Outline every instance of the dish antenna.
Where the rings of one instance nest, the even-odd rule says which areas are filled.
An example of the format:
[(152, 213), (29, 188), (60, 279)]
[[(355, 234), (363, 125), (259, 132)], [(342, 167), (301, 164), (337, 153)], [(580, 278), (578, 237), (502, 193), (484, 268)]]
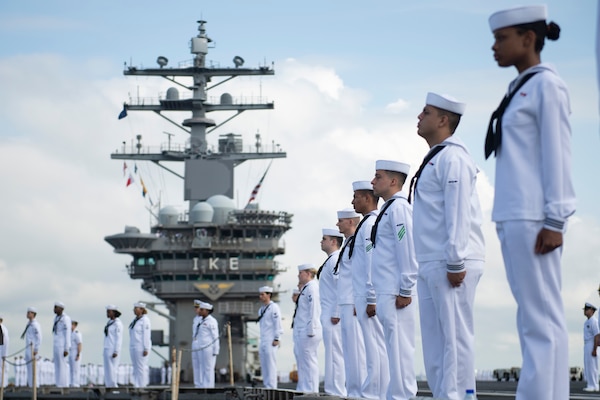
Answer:
[(161, 68), (165, 67), (168, 63), (168, 59), (167, 58), (163, 56), (159, 56), (156, 61), (157, 63), (160, 67)]
[(243, 58), (239, 56), (235, 56), (233, 59), (233, 62), (236, 68), (237, 68), (243, 65), (244, 64), (244, 60)]

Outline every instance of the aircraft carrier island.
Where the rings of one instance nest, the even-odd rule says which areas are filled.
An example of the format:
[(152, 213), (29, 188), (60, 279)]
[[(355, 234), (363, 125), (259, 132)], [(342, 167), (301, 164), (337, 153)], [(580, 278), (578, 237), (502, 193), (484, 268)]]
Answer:
[[(131, 279), (140, 279), (143, 290), (156, 297), (168, 307), (169, 333), (161, 338), (161, 332), (153, 332), (153, 345), (168, 345), (182, 351), (181, 383), (190, 383), (193, 377), (190, 351), (192, 339), (193, 301), (197, 299), (213, 304), (221, 335), (220, 353), (217, 359), (217, 369), (229, 366), (229, 347), (225, 326), (230, 325), (234, 377), (240, 382), (252, 374), (255, 367), (247, 363), (248, 339), (246, 323), (257, 320), (258, 307), (258, 288), (265, 285), (273, 286), (274, 279), (281, 270), (275, 258), (285, 252), (282, 237), (291, 226), (292, 215), (284, 211), (261, 210), (255, 201), (250, 201), (243, 209), (236, 208), (234, 201), (234, 168), (245, 161), (283, 158), (287, 155), (276, 146), (266, 151), (261, 144), (260, 135), (255, 135), (255, 142), (244, 151), (242, 135), (233, 133), (219, 134), (217, 147), (207, 145), (207, 135), (236, 117), (243, 118), (243, 111), (274, 109), (273, 102), (240, 102), (227, 92), (217, 96), (218, 101), (210, 102), (209, 91), (224, 82), (240, 76), (274, 76), (273, 66), (243, 67), (244, 60), (238, 56), (233, 58), (231, 67), (207, 66), (206, 57), (212, 41), (206, 34), (206, 21), (198, 21), (200, 33), (189, 42), (193, 59), (174, 68), (169, 67), (166, 57), (157, 57), (158, 68), (141, 68), (125, 65), (124, 76), (154, 76), (170, 80), (174, 85), (167, 90), (165, 96), (150, 104), (147, 99), (132, 99), (124, 105), (123, 114), (134, 111), (152, 111), (188, 133), (186, 145), (175, 149), (170, 144), (155, 153), (143, 151), (138, 135), (138, 143), (110, 155), (113, 160), (149, 161), (179, 177), (183, 183), (183, 197), (189, 204), (187, 212), (180, 212), (172, 205), (161, 206), (154, 225), (147, 234), (134, 227), (125, 227), (124, 232), (104, 237), (117, 253), (132, 256), (127, 268)], [(164, 114), (174, 111), (189, 114), (179, 123)], [(231, 117), (218, 121), (208, 117), (219, 111), (230, 111)], [(177, 173), (168, 165), (173, 162), (182, 162), (184, 174)], [(264, 174), (254, 192), (248, 194), (252, 200), (264, 178)], [(188, 90), (188, 95), (180, 95), (180, 89)], [(277, 301), (277, 286), (273, 299)]]

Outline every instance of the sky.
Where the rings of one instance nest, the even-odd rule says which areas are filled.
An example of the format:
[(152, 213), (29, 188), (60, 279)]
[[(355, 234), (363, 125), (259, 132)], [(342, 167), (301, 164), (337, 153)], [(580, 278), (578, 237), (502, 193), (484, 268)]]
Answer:
[[(278, 356), (279, 370), (287, 372), (293, 367), (292, 336), (288, 328), (294, 308), (289, 295), (297, 280), (297, 264), (321, 264), (325, 257), (319, 246), (322, 227), (335, 227), (337, 210), (350, 206), (353, 180), (371, 180), (376, 159), (392, 159), (409, 163), (415, 172), (428, 148), (416, 132), (417, 118), (428, 91), (450, 94), (468, 104), (457, 133), (467, 145), (480, 169), (477, 184), (485, 220), (486, 266), (475, 297), (476, 365), (480, 371), (521, 365), (515, 320), (516, 306), (506, 281), (499, 244), (490, 215), (493, 198), (494, 162), (483, 158), (483, 143), (490, 113), (496, 108), (516, 70), (497, 68), (491, 53), (492, 37), (486, 20), (493, 11), (521, 4), (538, 4), (527, 1), (444, 0), (356, 2), (339, 0), (294, 2), (258, 1), (99, 2), (0, 1), (0, 186), (2, 191), (0, 213), (0, 314), (11, 335), (10, 354), (24, 348), (19, 336), (26, 324), (26, 307), (36, 306), (44, 337), (41, 356), (51, 358), (52, 308), (57, 299), (66, 304), (65, 312), (80, 323), (84, 344), (83, 362), (100, 363), (106, 303), (122, 307), (124, 325), (133, 317), (132, 306), (135, 301), (159, 302), (126, 274), (130, 256), (116, 255), (103, 237), (122, 232), (127, 224), (147, 233), (154, 222), (138, 184), (126, 187), (121, 162), (110, 159), (110, 154), (141, 135), (143, 147), (166, 145), (169, 132), (173, 145), (186, 143), (186, 134), (151, 113), (130, 112), (128, 118), (117, 120), (123, 103), (137, 97), (158, 97), (174, 84), (160, 78), (123, 76), (124, 64), (154, 68), (157, 56), (166, 56), (173, 67), (192, 58), (187, 43), (197, 32), (197, 20), (204, 19), (213, 45), (207, 58), (214, 65), (233, 66), (233, 56), (243, 56), (246, 66), (274, 65), (275, 77), (239, 77), (215, 89), (212, 97), (227, 91), (235, 97), (262, 97), (275, 102), (275, 110), (246, 112), (209, 136), (209, 142), (216, 147), (219, 134), (241, 133), (245, 146), (253, 146), (256, 132), (261, 135), (263, 145), (279, 145), (288, 158), (275, 160), (257, 197), (261, 208), (294, 213), (292, 228), (284, 237), (287, 252), (277, 260), (287, 270), (276, 278), (286, 330)], [(582, 308), (585, 301), (600, 302), (596, 292), (600, 278), (600, 223), (597, 155), (595, 151), (600, 141), (595, 49), (597, 1), (548, 1), (549, 17), (562, 27), (560, 40), (546, 43), (541, 61), (553, 63), (569, 87), (571, 98), (573, 177), (578, 200), (577, 213), (570, 219), (563, 252), (563, 296), (569, 332), (570, 366), (583, 365)], [(152, 165), (137, 163), (151, 198), (185, 211), (182, 180)], [(243, 208), (269, 161), (251, 161), (236, 168), (235, 203)], [(153, 329), (167, 329), (167, 322), (157, 314), (151, 314)], [(424, 371), (418, 330), (415, 371)], [(211, 118), (221, 122), (230, 115), (211, 113)], [(129, 361), (125, 334), (122, 363)], [(159, 365), (160, 357), (151, 355), (150, 365)], [(177, 122), (189, 117), (184, 114), (173, 114)]]

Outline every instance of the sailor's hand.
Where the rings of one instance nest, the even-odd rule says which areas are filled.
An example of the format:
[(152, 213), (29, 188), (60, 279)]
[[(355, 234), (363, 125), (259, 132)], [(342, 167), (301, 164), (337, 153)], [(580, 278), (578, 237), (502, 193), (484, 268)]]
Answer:
[(452, 287), (459, 287), (462, 283), (466, 275), (466, 270), (461, 272), (456, 273), (452, 272), (447, 272), (447, 278), (449, 282)]
[(397, 309), (401, 309), (405, 308), (412, 303), (412, 298), (410, 297), (396, 296), (396, 299), (395, 304)]
[(279, 340), (273, 340), (272, 345), (274, 347), (278, 346), (279, 344)]
[(374, 304), (368, 304), (366, 308), (366, 312), (369, 318), (370, 318), (376, 315), (376, 305)]
[(119, 354), (115, 352), (112, 354), (112, 358), (116, 358), (118, 355)]
[(538, 234), (536, 241), (535, 248), (535, 254), (545, 254), (550, 252), (563, 245), (563, 238), (562, 233), (543, 228)]
[(146, 357), (148, 355), (148, 351), (144, 350), (143, 352), (143, 356)]
[(67, 357), (69, 353), (68, 351), (64, 351), (63, 354), (64, 357)]
[(331, 322), (333, 325), (337, 325), (339, 323), (340, 319), (340, 318), (333, 317), (331, 318)]

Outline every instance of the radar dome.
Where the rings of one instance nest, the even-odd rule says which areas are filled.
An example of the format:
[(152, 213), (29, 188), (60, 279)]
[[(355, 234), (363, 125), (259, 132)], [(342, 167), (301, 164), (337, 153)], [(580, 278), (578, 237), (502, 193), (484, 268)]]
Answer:
[(171, 87), (167, 90), (166, 95), (166, 99), (169, 100), (179, 100), (179, 94), (178, 89), (174, 87)]
[(178, 221), (179, 213), (175, 207), (171, 206), (166, 206), (159, 211), (159, 223), (162, 225), (176, 225)]
[(227, 222), (228, 216), (231, 211), (235, 210), (235, 204), (232, 198), (222, 195), (214, 195), (207, 199), (207, 203), (208, 203), (213, 207), (214, 211), (213, 222), (216, 224), (223, 224)]
[(190, 212), (190, 219), (192, 223), (200, 223), (205, 222), (207, 223), (212, 221), (214, 213), (214, 208), (207, 202), (200, 202), (195, 205)]
[(140, 233), (140, 231), (137, 227), (131, 226), (125, 226), (124, 231), (124, 233)]
[(220, 97), (220, 101), (221, 105), (229, 105), (233, 104), (233, 100), (231, 94), (227, 93), (223, 93)]

